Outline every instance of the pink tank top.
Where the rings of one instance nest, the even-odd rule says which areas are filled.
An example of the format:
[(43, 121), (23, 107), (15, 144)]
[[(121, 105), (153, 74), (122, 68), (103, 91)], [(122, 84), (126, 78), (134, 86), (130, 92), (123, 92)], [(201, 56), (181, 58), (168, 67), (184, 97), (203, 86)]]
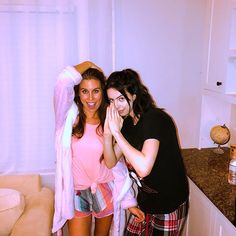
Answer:
[(112, 171), (105, 166), (104, 161), (99, 161), (103, 153), (103, 137), (99, 136), (96, 131), (97, 125), (90, 124), (86, 123), (84, 135), (79, 139), (75, 137), (72, 137), (72, 170), (74, 185), (75, 190), (82, 190), (91, 187), (96, 188), (96, 184), (101, 183), (105, 183), (113, 180)]

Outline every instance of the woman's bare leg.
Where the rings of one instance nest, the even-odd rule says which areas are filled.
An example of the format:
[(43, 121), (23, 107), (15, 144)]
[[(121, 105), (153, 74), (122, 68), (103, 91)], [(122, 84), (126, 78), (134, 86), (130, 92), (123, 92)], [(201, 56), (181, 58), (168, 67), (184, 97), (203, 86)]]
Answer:
[(113, 215), (111, 215), (101, 218), (95, 218), (95, 231), (94, 235), (97, 236), (109, 236), (110, 229), (113, 217)]
[(68, 221), (68, 224), (69, 236), (79, 236), (77, 235), (84, 236), (90, 236), (91, 234), (92, 217), (90, 214), (90, 216), (79, 218), (74, 218)]

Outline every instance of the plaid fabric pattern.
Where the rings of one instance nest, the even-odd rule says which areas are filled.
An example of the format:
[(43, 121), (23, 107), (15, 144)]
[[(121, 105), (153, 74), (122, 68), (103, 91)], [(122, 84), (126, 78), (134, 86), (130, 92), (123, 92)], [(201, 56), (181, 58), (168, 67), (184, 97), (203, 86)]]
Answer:
[(75, 206), (75, 210), (79, 212), (88, 212), (86, 213), (93, 212), (98, 213), (102, 211), (112, 204), (112, 196), (113, 182), (109, 182), (111, 183), (101, 183), (97, 185), (96, 191), (93, 195), (90, 188), (83, 190), (79, 190), (75, 191), (74, 202)]
[(168, 214), (146, 214), (146, 217), (144, 222), (140, 223), (136, 222), (134, 216), (130, 214), (129, 222), (126, 229), (125, 236), (132, 236), (136, 235), (141, 236), (179, 236), (185, 222), (188, 210), (188, 202), (184, 202), (183, 204), (179, 206), (179, 208), (175, 210), (175, 211)]

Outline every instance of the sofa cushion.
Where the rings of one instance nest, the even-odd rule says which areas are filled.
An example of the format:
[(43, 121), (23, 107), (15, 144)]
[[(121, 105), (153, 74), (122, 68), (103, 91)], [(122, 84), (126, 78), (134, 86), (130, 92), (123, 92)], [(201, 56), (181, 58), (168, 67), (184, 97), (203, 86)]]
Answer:
[(24, 195), (14, 189), (0, 188), (0, 223), (1, 221), (0, 234), (2, 236), (9, 235), (14, 225), (23, 212), (25, 205)]

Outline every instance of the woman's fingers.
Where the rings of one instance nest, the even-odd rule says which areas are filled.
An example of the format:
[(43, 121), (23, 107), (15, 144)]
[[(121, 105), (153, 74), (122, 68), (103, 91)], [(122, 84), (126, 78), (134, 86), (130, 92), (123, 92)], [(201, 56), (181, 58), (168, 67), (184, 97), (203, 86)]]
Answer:
[(122, 126), (122, 125), (119, 114), (114, 105), (115, 104), (109, 104), (111, 105), (107, 108), (108, 124), (111, 132), (114, 136), (114, 133), (120, 131), (120, 129)]
[(111, 115), (113, 119), (119, 119), (120, 117), (120, 116), (114, 104), (112, 102), (110, 106), (111, 111)]
[(90, 62), (91, 64), (91, 68), (94, 68), (102, 72), (103, 74), (103, 70), (98, 66), (92, 62)]
[(86, 70), (90, 68), (94, 68), (102, 72), (104, 71), (98, 66), (92, 62), (90, 61), (85, 61), (81, 63), (74, 66), (75, 69), (81, 74), (83, 74)]
[(104, 135), (112, 133), (110, 132), (109, 123), (109, 116), (108, 118), (109, 114), (109, 109), (107, 108), (106, 112), (106, 116), (104, 124)]
[(135, 217), (135, 221), (139, 222), (143, 222), (145, 220), (145, 216), (144, 212), (139, 209), (140, 208), (134, 207), (130, 207), (132, 208), (129, 208), (130, 213)]
[(145, 219), (145, 214), (140, 210), (141, 211), (137, 211), (135, 219), (135, 221), (139, 222), (143, 222)]

